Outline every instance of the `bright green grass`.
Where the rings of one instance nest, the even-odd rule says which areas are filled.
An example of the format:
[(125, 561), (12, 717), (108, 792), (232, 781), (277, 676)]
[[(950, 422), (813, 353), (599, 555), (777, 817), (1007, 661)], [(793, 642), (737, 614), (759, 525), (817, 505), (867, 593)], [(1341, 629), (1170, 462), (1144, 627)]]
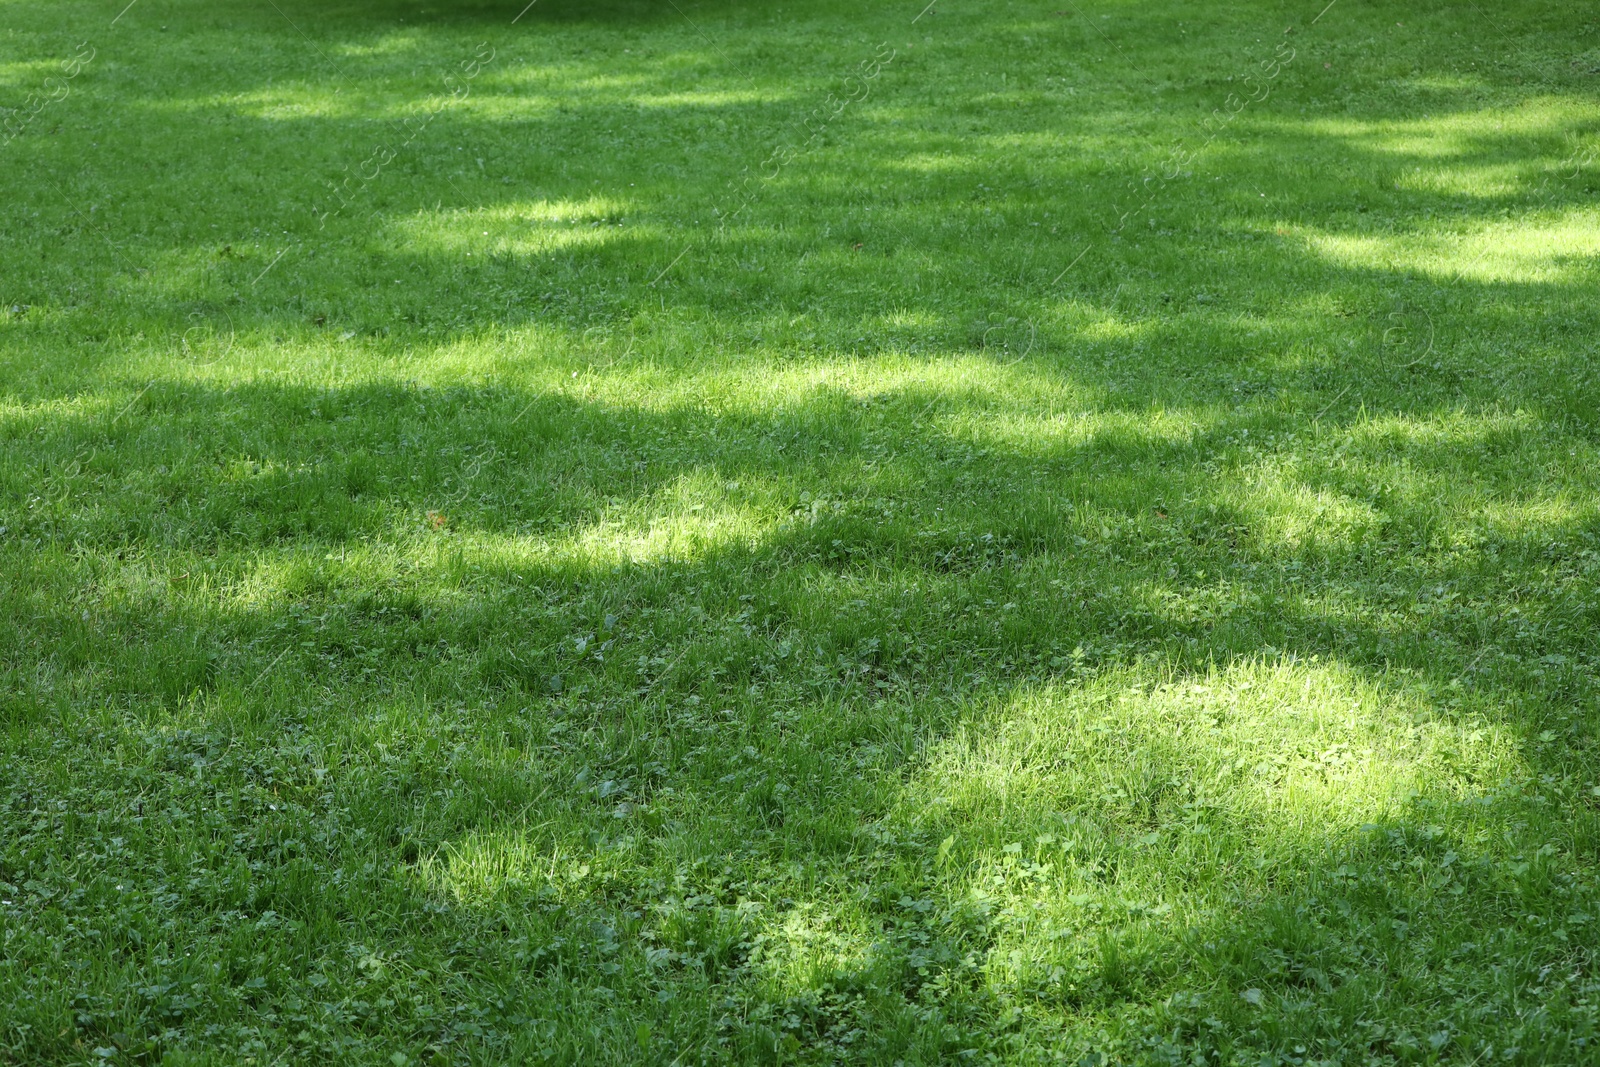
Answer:
[[(1585, 4), (1348, 1), (1289, 5), (1037, 0), (923, 2), (568, 0), (492, 3), (138, 1), (2, 0), (0, 173), (0, 1064), (572, 1063), (1571, 1064), (1600, 1062), (1600, 409), (1599, 24)], [(58, 100), (61, 62), (91, 54)]]

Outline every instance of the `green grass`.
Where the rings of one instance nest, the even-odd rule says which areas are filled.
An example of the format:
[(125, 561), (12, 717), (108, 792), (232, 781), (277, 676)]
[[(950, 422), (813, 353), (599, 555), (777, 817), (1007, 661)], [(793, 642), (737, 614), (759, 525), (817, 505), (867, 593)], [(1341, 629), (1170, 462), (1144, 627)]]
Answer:
[(1600, 22), (1557, 0), (1203, 4), (1171, 0), (894, 3), (577, 0), (501, 3), (139, 1), (1, 1), (0, 326), (0, 1064), (1040, 1064), (1600, 1064), (1600, 261)]

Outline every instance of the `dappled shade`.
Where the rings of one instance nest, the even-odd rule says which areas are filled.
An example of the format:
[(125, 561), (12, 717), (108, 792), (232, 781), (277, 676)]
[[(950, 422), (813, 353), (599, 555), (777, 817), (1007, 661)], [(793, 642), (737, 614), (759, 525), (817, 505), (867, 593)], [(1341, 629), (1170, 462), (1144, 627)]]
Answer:
[[(1573, 58), (1571, 10), (1538, 2), (1479, 14), (1393, 5), (1187, 12), (1168, 4), (904, 8), (643, 3), (502, 5), (274, 4), (240, 11), (184, 0), (120, 17), (64, 98), (3, 149), (8, 312), (0, 320), (0, 725), (0, 1063), (205, 1056), (551, 1062), (1166, 1062), (1581, 1062), (1594, 1032), (1596, 500), (1596, 293), (1592, 71)], [(82, 5), (9, 4), (19, 86), (107, 17)], [(1225, 102), (1253, 71), (1272, 91), (1241, 109)], [(825, 108), (853, 70), (869, 91)]]

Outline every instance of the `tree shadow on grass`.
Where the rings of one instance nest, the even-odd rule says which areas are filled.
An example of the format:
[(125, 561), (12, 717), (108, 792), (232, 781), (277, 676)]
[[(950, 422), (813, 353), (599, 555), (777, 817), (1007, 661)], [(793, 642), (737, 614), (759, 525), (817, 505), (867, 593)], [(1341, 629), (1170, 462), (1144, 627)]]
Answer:
[[(689, 366), (751, 353), (801, 360), (840, 353), (975, 351), (1042, 370), (1096, 377), (1102, 402), (1128, 408), (1171, 400), (1238, 403), (1292, 390), (1319, 396), (1313, 411), (1386, 404), (1506, 403), (1588, 426), (1597, 384), (1578, 341), (1594, 317), (1584, 259), (1532, 251), (1504, 277), (1450, 277), (1492, 249), (1494, 220), (1509, 208), (1549, 206), (1529, 188), (1463, 205), (1447, 192), (1411, 191), (1397, 209), (1482, 224), (1486, 236), (1410, 270), (1391, 259), (1402, 237), (1397, 218), (1369, 222), (1335, 179), (1301, 206), (1324, 220), (1290, 235), (1261, 229), (1245, 194), (1271, 178), (1272, 161), (1244, 153), (1221, 169), (1222, 194), (1174, 185), (1170, 209), (1216, 215), (1203, 242), (1216, 271), (1202, 289), (1186, 258), (1201, 249), (1166, 232), (1101, 238), (1108, 209), (1092, 198), (984, 193), (978, 166), (951, 167), (942, 182), (872, 215), (849, 199), (850, 187), (881, 188), (897, 171), (869, 137), (842, 173), (782, 174), (773, 196), (813, 204), (826, 224), (773, 214), (719, 234), (705, 219), (685, 220), (663, 177), (636, 191), (597, 192), (587, 170), (544, 181), (538, 197), (514, 197), (458, 172), (469, 196), (449, 209), (337, 219), (312, 239), (260, 243), (249, 252), (173, 246), (118, 253), (128, 261), (163, 260), (167, 281), (136, 280), (113, 300), (153, 337), (146, 350), (190, 353), (193, 339), (330, 345), (355, 336), (394, 350), (505, 331), (535, 347), (556, 339), (575, 355), (594, 336), (639, 340), (638, 351)], [(73, 375), (54, 375), (69, 392), (82, 371), (129, 346), (88, 322), (92, 306), (25, 289), (16, 317), (0, 340), (10, 365), (27, 375), (36, 346), (78, 341)], [(1326, 133), (1278, 131), (1281, 151), (1311, 157), (1332, 139)], [(1357, 169), (1393, 169), (1394, 149), (1356, 141), (1350, 164)], [(636, 121), (628, 104), (587, 104), (587, 122)], [(464, 139), (480, 145), (508, 138), (504, 124), (462, 124)], [(1094, 253), (1061, 285), (1049, 285), (1085, 234)], [(1474, 155), (1485, 168), (1504, 158), (1517, 138), (1511, 135)], [(1092, 164), (1058, 167), (1063, 185), (1091, 177)], [(712, 179), (700, 215), (726, 190)], [(918, 220), (931, 217), (942, 226), (914, 237)], [(1511, 344), (1524, 353), (1514, 364), (1498, 357)], [(1571, 207), (1564, 184), (1554, 202)]]
[[(1489, 228), (1502, 211), (1571, 213), (1576, 185), (1459, 192), (1528, 149), (1552, 163), (1584, 124), (1568, 115), (1501, 134), (1422, 87), (1338, 123), (1266, 114), (1183, 182), (1053, 289), (1062, 266), (1144, 189), (1168, 126), (1107, 104), (1070, 128), (1072, 152), (979, 159), (975, 138), (1056, 136), (1051, 119), (988, 79), (938, 108), (885, 91), (835, 152), (782, 171), (749, 219), (662, 275), (755, 149), (785, 135), (775, 98), (671, 103), (662, 72), (625, 88), (543, 91), (561, 119), (461, 119), (404, 178), (278, 273), (260, 274), (278, 248), (127, 222), (98, 307), (40, 273), (0, 340), (18, 382), (5, 409), (3, 718), (9, 741), (0, 878), (33, 918), (6, 950), (37, 981), (7, 987), (34, 1061), (159, 1036), (175, 1018), (251, 1019), (264, 1033), (332, 987), (330, 1015), (294, 1024), (466, 1056), (635, 1060), (652, 1052), (938, 1061), (970, 1049), (1006, 1057), (1017, 1034), (1077, 1056), (1431, 1057), (1581, 1060), (1590, 980), (1596, 515), (1577, 449), (1594, 438), (1588, 265), (1535, 250), (1476, 277), (1471, 247), (1422, 265), (1393, 258), (1443, 216)], [(127, 97), (152, 115), (173, 104), (278, 151), (289, 133), (331, 169), (370, 133), (268, 93), (274, 113), (149, 92)], [(190, 151), (205, 124), (138, 127), (149, 155), (177, 168), (145, 221), (196, 217), (217, 169)], [(274, 173), (269, 234), (324, 193), (315, 175)], [(630, 154), (628, 136), (691, 140), (721, 119), (729, 131), (714, 153)], [(1404, 140), (1452, 135), (1457, 173), (1407, 177), (1441, 148)], [(497, 361), (431, 369), (461, 339), (498, 348)], [(561, 163), (492, 172), (543, 138)], [(1326, 159), (1334, 146), (1347, 170), (1297, 176), (1283, 161)], [(70, 989), (49, 969), (64, 951), (90, 969)], [(1294, 233), (1259, 203), (1293, 193)], [(56, 235), (81, 240), (90, 228), (58, 207)], [(284, 355), (326, 385), (284, 382)]]
[[(340, 202), (327, 187), (357, 171), (376, 147), (396, 148), (401, 100), (419, 95), (415, 64), (442, 44), (403, 39), (367, 60), (375, 69), (333, 94), (283, 73), (281, 89), (237, 83), (234, 96), (174, 96), (165, 86), (117, 85), (116, 110), (138, 119), (97, 133), (96, 152), (85, 159), (75, 138), (17, 142), (67, 195), (33, 181), (23, 190), (53, 217), (36, 230), (116, 250), (100, 300), (180, 334), (196, 313), (423, 336), (533, 323), (623, 328), (652, 306), (718, 325), (726, 337), (774, 337), (774, 327), (808, 314), (813, 322), (777, 336), (851, 349), (905, 335), (923, 343), (974, 344), (1010, 318), (1029, 323), (1054, 347), (1073, 340), (1056, 319), (1078, 313), (1111, 328), (1183, 318), (1176, 335), (1214, 331), (1216, 354), (1253, 347), (1240, 322), (1278, 316), (1286, 299), (1320, 305), (1314, 328), (1331, 341), (1402, 310), (1428, 315), (1442, 351), (1484, 324), (1484, 301), (1517, 303), (1507, 334), (1528, 321), (1530, 298), (1551, 306), (1591, 281), (1585, 262), (1534, 252), (1463, 308), (1434, 293), (1474, 250), (1405, 271), (1390, 265), (1402, 238), (1494, 224), (1508, 211), (1575, 208), (1586, 184), (1503, 174), (1534, 155), (1556, 164), (1588, 121), (1557, 98), (1442, 111), (1425, 78), (1398, 94), (1374, 94), (1337, 121), (1271, 100), (1244, 114), (1186, 173), (1166, 181), (1162, 145), (1196, 138), (1187, 110), (1225, 77), (1211, 56), (1183, 82), (1160, 89), (1174, 113), (1131, 119), (1125, 104), (1063, 111), (1047, 86), (1064, 79), (1085, 94), (1093, 83), (1026, 67), (1036, 83), (998, 97), (990, 79), (962, 80), (953, 99), (929, 102), (920, 85), (944, 68), (907, 67), (875, 79), (873, 94), (813, 144), (814, 114), (837, 72), (803, 52), (774, 60), (788, 81), (700, 80), (686, 93), (677, 67), (647, 65), (618, 78), (611, 57), (533, 56), (574, 71), (551, 84), (506, 61), (486, 69), (463, 106), (449, 110), (322, 230), (318, 216)], [(78, 264), (41, 252), (38, 274), (17, 282), (16, 305), (80, 307), (60, 325), (93, 334)], [(122, 153), (163, 160), (164, 171), (108, 224), (96, 162)], [(248, 229), (214, 233), (196, 224), (212, 198), (269, 202)], [(1292, 67), (1282, 96), (1323, 93), (1322, 74)], [(761, 163), (778, 145), (809, 146), (795, 164), (765, 169)], [(998, 162), (974, 146), (1009, 139), (1026, 147)], [(750, 191), (756, 200), (722, 237), (716, 223)], [(1588, 304), (1567, 300), (1560, 313), (1587, 318)], [(212, 58), (179, 55), (198, 75)], [(234, 147), (217, 150), (220, 129), (234, 133)], [(1484, 90), (1514, 91), (1484, 72)], [(1020, 14), (988, 33), (1026, 25)], [(1062, 276), (1087, 243), (1090, 256)], [(1195, 256), (1212, 267), (1196, 278)]]
[[(53, 734), (70, 745), (110, 729), (132, 748), (123, 769), (95, 773), (127, 805), (166, 805), (227, 838), (186, 908), (289, 920), (302, 966), (351, 984), (378, 982), (350, 946), (380, 944), (471, 989), (532, 973), (492, 1015), (499, 1031), (592, 1057), (646, 1019), (674, 1050), (720, 1035), (755, 1057), (794, 1039), (932, 1059), (996, 1039), (1004, 1014), (1061, 1045), (1124, 1052), (1151, 1019), (1186, 1048), (1425, 1048), (1431, 998), (1512, 952), (1501, 992), (1548, 968), (1582, 968), (1590, 944), (1577, 901), (1594, 832), (1583, 777), (1592, 725), (1595, 513), (1556, 482), (1517, 484), (1527, 420), (1446, 412), (1305, 427), (1291, 417), (1197, 409), (1168, 433), (1107, 414), (1072, 434), (1041, 418), (998, 436), (987, 393), (925, 386), (800, 390), (778, 402), (666, 403), (380, 384), (321, 389), (260, 383), (159, 382), (126, 412), (13, 415), (7, 437), (33, 454), (41, 477), (7, 512), (7, 728), (16, 741)], [(644, 1000), (597, 1002), (571, 976), (612, 967), (627, 997), (727, 990), (745, 1006), (719, 1023)], [(1415, 1007), (1416, 1029), (1349, 1036), (1377, 991)], [(108, 974), (152, 969), (153, 911), (107, 954)], [(9, 884), (49, 883), (48, 853), (30, 838), (3, 858)], [(1482, 1039), (1503, 1017), (1452, 1015), (1448, 1040)], [(1451, 908), (1498, 927), (1459, 953)], [(1528, 1049), (1553, 1050), (1580, 1030), (1528, 1022)], [(307, 975), (285, 969), (250, 1004), (295, 996)], [(84, 787), (21, 775), (21, 804)], [(128, 823), (132, 808), (111, 818), (128, 841), (169, 832)], [(1546, 1000), (1579, 1012), (1581, 975)], [(84, 825), (61, 829), (61, 848), (94, 838)], [(126, 545), (119, 553), (73, 553), (71, 545)], [(172, 863), (202, 862), (175, 838)]]

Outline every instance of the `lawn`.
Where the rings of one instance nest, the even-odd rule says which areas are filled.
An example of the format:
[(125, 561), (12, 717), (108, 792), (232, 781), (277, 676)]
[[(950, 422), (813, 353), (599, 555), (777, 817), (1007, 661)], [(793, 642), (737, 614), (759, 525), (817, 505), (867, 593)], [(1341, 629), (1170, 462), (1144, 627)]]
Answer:
[(0, 1), (0, 1064), (817, 1064), (1320, 1065), (1600, 1063), (1600, 11), (1556, 0), (1202, 4), (1177, 0), (535, 0)]

